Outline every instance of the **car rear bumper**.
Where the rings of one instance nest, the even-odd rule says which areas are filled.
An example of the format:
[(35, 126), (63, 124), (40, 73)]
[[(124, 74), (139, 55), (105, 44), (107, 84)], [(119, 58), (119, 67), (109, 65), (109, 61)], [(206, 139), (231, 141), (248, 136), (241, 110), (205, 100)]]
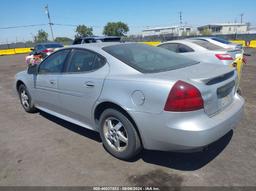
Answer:
[(138, 127), (142, 140), (144, 148), (149, 149), (156, 150), (171, 151), (178, 151), (193, 150), (202, 147), (206, 146), (219, 139), (235, 127), (235, 126), (240, 120), (243, 114), (244, 99), (236, 94), (233, 103), (217, 114), (211, 117), (207, 116), (205, 112), (201, 110), (190, 112), (163, 112), (159, 114), (153, 114), (138, 112), (130, 112)]

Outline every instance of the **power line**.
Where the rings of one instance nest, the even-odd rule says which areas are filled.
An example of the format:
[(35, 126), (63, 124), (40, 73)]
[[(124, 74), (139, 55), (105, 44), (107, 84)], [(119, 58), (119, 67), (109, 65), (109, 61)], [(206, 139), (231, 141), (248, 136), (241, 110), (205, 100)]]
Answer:
[(40, 26), (44, 26), (48, 24), (33, 24), (31, 25), (26, 25), (14, 26), (4, 27), (0, 27), (0, 29), (8, 29), (21, 28), (33, 27)]

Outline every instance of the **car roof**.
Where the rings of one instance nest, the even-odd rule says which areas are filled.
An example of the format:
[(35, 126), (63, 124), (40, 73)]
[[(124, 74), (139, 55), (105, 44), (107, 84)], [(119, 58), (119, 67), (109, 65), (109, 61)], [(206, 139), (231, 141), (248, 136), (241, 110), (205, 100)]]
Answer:
[(189, 44), (194, 42), (192, 40), (194, 39), (183, 39), (179, 40), (175, 40), (167, 41), (160, 44), (171, 43), (182, 43)]
[(101, 42), (97, 43), (89, 43), (81, 44), (71, 45), (66, 48), (98, 48), (102, 49), (102, 48), (114, 45), (129, 44), (131, 44), (135, 42)]
[(88, 36), (84, 37), (79, 37), (75, 39), (91, 39), (100, 40), (105, 39), (120, 38), (121, 40), (121, 37), (117, 36)]

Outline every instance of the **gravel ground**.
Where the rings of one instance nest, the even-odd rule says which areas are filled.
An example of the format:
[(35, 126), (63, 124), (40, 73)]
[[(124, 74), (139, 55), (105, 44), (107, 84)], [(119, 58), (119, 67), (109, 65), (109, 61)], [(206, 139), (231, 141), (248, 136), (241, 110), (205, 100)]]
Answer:
[(25, 68), (24, 59), (25, 55), (0, 56), (0, 172), (0, 186), (7, 186), (11, 185), (18, 186), (85, 186), (102, 185), (106, 186), (123, 185), (188, 186), (256, 186), (256, 92), (256, 50), (248, 49), (252, 56), (248, 58), (248, 63), (244, 68), (241, 86), (246, 103), (244, 117), (237, 126), (237, 128), (212, 145), (204, 152), (186, 154), (167, 152), (145, 151), (134, 161), (126, 162), (113, 158), (103, 148), (98, 134), (54, 117), (44, 113), (28, 114), (23, 110), (12, 88), (15, 73)]

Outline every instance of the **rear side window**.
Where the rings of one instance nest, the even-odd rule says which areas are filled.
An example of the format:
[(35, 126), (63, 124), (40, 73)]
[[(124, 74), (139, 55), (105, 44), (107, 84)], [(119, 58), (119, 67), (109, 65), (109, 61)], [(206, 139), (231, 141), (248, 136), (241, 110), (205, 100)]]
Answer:
[(198, 62), (191, 60), (165, 49), (137, 43), (130, 43), (128, 44), (121, 44), (104, 47), (103, 50), (107, 52), (124, 63), (139, 71), (143, 73), (153, 73), (160, 72), (177, 69), (193, 65), (198, 63)]
[(183, 53), (194, 52), (194, 50), (188, 46), (187, 46), (183, 44), (179, 44), (178, 46), (177, 53)]
[(201, 40), (192, 40), (192, 42), (200, 46), (209, 50), (217, 50), (224, 49), (222, 47), (218, 46), (207, 41)]
[(74, 49), (72, 55), (70, 61), (69, 60), (68, 72), (72, 73), (77, 72), (88, 72), (96, 70), (103, 66), (105, 63), (105, 58), (102, 57), (90, 51), (79, 49)]
[(173, 52), (177, 52), (178, 44), (176, 43), (165, 43), (167, 44), (163, 44), (157, 47), (159, 47), (164, 48)]

